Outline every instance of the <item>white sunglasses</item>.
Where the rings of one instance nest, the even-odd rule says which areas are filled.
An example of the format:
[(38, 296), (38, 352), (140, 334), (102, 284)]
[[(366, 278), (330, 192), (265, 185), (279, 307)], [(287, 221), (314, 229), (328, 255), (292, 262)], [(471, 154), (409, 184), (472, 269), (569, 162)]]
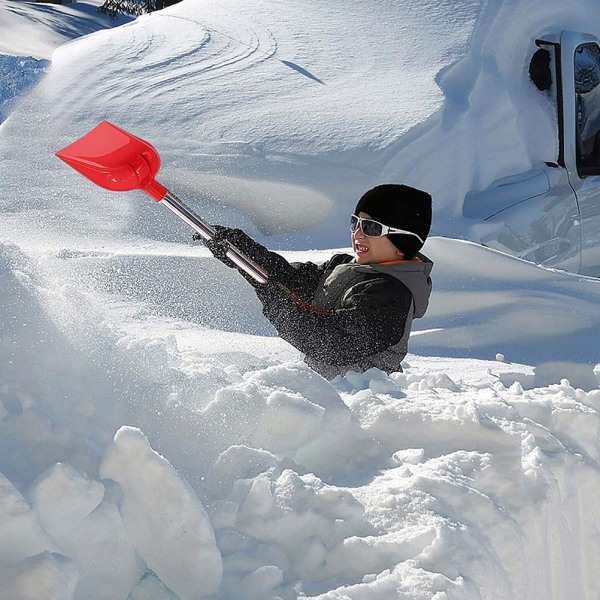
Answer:
[(424, 240), (416, 233), (400, 229), (387, 226), (375, 220), (362, 218), (355, 215), (351, 215), (350, 222), (350, 228), (351, 232), (355, 232), (359, 228), (366, 237), (381, 237), (392, 234), (400, 234), (409, 235), (415, 237), (424, 245)]

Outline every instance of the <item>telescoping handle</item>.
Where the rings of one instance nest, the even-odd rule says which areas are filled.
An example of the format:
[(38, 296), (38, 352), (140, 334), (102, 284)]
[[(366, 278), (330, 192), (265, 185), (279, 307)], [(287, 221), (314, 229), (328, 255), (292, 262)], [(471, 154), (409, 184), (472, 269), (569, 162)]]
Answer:
[[(158, 202), (166, 206), (180, 218), (189, 225), (205, 240), (211, 240), (215, 233), (214, 228), (204, 222), (171, 192), (167, 190), (166, 194)], [(234, 264), (249, 275), (259, 283), (266, 284), (268, 280), (268, 274), (259, 266), (252, 261), (233, 245), (231, 245), (226, 255)]]

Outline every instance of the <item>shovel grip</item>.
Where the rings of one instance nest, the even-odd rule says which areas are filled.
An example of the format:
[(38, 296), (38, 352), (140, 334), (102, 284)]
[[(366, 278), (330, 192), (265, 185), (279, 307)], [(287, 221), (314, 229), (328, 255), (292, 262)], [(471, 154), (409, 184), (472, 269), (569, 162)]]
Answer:
[[(205, 240), (211, 240), (215, 233), (214, 228), (203, 221), (171, 192), (167, 190), (166, 194), (158, 202), (166, 206), (180, 218), (189, 225)], [(252, 261), (231, 243), (229, 249), (225, 255), (237, 266), (259, 283), (266, 284), (268, 280), (268, 274), (258, 265)]]

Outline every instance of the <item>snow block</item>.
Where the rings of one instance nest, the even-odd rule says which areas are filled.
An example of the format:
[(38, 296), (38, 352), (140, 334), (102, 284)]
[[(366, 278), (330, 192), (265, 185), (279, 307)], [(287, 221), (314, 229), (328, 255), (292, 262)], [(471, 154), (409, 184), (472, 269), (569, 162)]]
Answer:
[(0, 568), (0, 598), (14, 600), (73, 600), (75, 587), (77, 582), (77, 569), (68, 559), (60, 555), (44, 552), (26, 559), (13, 566)]
[(183, 600), (192, 600), (215, 593), (221, 585), (222, 571), (222, 558), (215, 541), (214, 531), (204, 508), (192, 489), (177, 473), (167, 460), (152, 449), (146, 437), (139, 429), (125, 426), (120, 428), (111, 444), (106, 448), (100, 468), (101, 477), (118, 482), (123, 494), (120, 508), (123, 524), (138, 553), (159, 579)]
[(104, 500), (105, 488), (99, 481), (90, 480), (68, 464), (56, 464), (39, 477), (30, 490), (29, 496), (42, 524), (62, 553), (76, 564), (79, 576), (74, 596), (75, 600), (126, 600), (144, 572), (144, 566), (123, 529), (122, 517), (113, 501)]
[(15, 564), (24, 559), (49, 550), (53, 552), (56, 548), (41, 526), (36, 514), (19, 491), (4, 475), (0, 473), (0, 569), (5, 564)]

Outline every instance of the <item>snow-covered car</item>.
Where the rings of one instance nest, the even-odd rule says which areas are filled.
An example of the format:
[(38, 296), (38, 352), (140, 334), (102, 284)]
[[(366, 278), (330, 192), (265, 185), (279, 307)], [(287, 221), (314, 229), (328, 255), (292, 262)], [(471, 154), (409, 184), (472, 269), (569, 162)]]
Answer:
[(467, 194), (463, 207), (463, 216), (472, 221), (476, 239), (485, 245), (549, 267), (554, 267), (592, 276), (600, 276), (600, 47), (598, 39), (591, 35), (573, 31), (563, 31), (559, 34), (535, 40), (537, 48), (533, 54), (529, 69), (530, 80), (546, 97), (555, 109), (557, 146), (548, 150), (549, 156), (540, 156), (540, 167), (496, 180), (487, 189)]

